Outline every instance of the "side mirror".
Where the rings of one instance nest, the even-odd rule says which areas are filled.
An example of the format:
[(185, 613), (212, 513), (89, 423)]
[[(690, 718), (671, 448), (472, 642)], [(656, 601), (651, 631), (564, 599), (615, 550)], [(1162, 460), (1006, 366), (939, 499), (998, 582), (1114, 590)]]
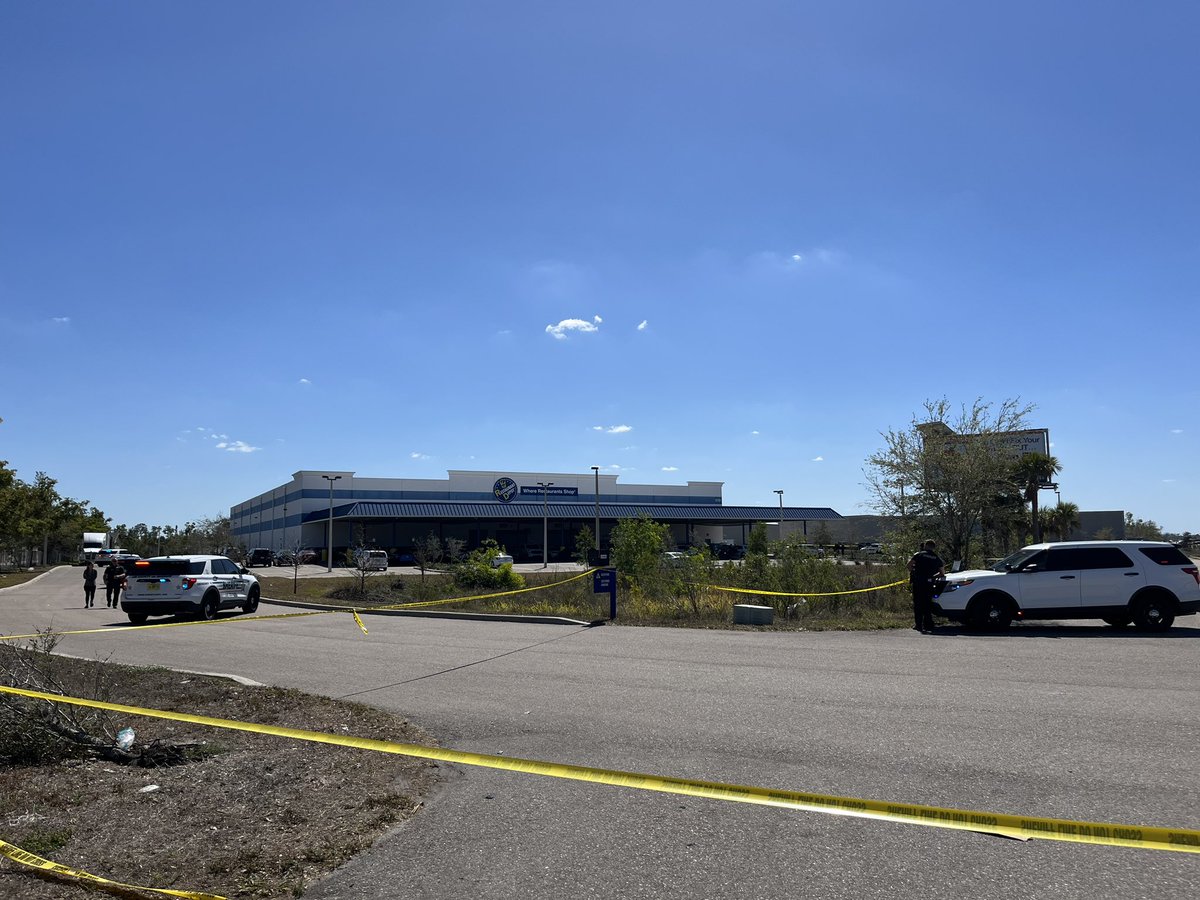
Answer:
[(249, 570), (244, 566), (239, 566), (240, 574), (246, 575), (244, 574), (249, 574)]

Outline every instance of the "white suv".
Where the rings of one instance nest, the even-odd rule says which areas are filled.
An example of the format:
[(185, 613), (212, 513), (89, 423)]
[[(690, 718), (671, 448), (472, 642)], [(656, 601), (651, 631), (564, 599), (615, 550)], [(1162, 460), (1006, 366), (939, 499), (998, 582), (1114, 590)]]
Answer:
[(151, 615), (191, 614), (204, 619), (214, 619), (220, 609), (238, 607), (247, 613), (256, 612), (259, 603), (260, 588), (256, 578), (245, 569), (223, 556), (207, 555), (157, 557), (136, 561), (129, 567), (121, 607), (132, 623), (141, 624)]
[(1200, 612), (1200, 566), (1170, 543), (1138, 541), (1086, 541), (1028, 545), (987, 570), (964, 571), (950, 575), (934, 605), (934, 612), (976, 628), (1006, 628), (1013, 619), (1100, 619), (1117, 628), (1133, 623), (1145, 631), (1166, 631), (1178, 616)]

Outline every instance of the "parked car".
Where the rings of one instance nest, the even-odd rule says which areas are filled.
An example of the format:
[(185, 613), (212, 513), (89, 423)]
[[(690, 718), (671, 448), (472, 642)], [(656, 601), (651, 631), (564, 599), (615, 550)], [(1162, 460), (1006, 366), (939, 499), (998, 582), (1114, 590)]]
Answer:
[(278, 566), (285, 566), (290, 567), (294, 566), (296, 558), (292, 551), (288, 550), (275, 551), (273, 565)]
[(1087, 541), (1036, 544), (1027, 546), (988, 569), (951, 573), (934, 604), (934, 612), (976, 628), (1005, 628), (1015, 619), (1100, 619), (1117, 628), (1133, 623), (1143, 631), (1169, 630), (1176, 617), (1200, 612), (1200, 566), (1170, 543), (1139, 541)]
[(159, 557), (137, 560), (130, 568), (120, 606), (132, 623), (141, 624), (150, 616), (184, 614), (212, 620), (222, 608), (240, 607), (244, 613), (254, 613), (259, 606), (260, 589), (256, 578), (245, 569), (224, 556), (203, 555)]
[(493, 568), (498, 568), (506, 564), (511, 564), (515, 561), (512, 556), (502, 552), (491, 559), (491, 564)]
[(387, 552), (382, 550), (365, 550), (358, 552), (355, 556), (355, 567), (362, 570), (387, 571), (389, 561)]
[(881, 543), (875, 542), (864, 542), (859, 545), (859, 552), (868, 555), (881, 555), (885, 553), (885, 548)]
[(304, 548), (299, 551), (299, 560), (301, 564), (314, 564), (320, 562), (322, 555), (322, 550), (315, 548)]
[(391, 564), (397, 566), (411, 566), (416, 564), (413, 548), (401, 548), (392, 551), (389, 558)]

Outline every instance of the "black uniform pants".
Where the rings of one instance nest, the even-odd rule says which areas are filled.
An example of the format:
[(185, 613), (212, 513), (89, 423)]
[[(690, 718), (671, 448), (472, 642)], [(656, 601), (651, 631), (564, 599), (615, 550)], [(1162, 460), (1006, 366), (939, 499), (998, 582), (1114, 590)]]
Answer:
[(914, 617), (914, 627), (919, 630), (932, 630), (934, 626), (932, 615), (933, 589), (931, 585), (917, 584), (912, 584), (912, 594)]

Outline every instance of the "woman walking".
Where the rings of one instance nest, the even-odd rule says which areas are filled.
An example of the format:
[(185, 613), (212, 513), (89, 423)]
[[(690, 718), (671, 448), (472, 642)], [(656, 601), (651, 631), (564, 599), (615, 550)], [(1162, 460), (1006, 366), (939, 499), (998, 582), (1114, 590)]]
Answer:
[(89, 560), (86, 565), (83, 575), (85, 596), (85, 608), (89, 608), (93, 607), (96, 590), (97, 571), (93, 562)]

